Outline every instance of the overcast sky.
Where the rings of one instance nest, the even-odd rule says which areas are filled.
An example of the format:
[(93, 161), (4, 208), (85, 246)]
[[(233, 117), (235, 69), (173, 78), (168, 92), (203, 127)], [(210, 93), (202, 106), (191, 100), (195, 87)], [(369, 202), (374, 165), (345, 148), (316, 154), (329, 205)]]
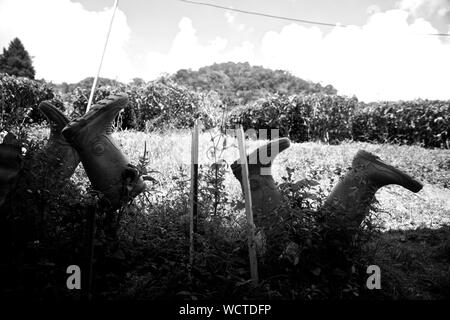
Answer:
[[(439, 37), (420, 35), (428, 33), (450, 33), (450, 0), (253, 0), (199, 0), (229, 7), (288, 17), (349, 25), (348, 27), (332, 27), (304, 24), (189, 4), (176, 0), (121, 0), (115, 18), (101, 76), (127, 82), (134, 77), (150, 80), (165, 72), (172, 73), (181, 68), (195, 69), (215, 62), (242, 61), (270, 68), (287, 70), (304, 79), (333, 85), (340, 94), (353, 95), (364, 101), (424, 98), (435, 99), (450, 99), (450, 37)], [(86, 77), (95, 75), (105, 40), (114, 0), (0, 0), (0, 47), (6, 47), (14, 37), (19, 37), (32, 57), (38, 77), (55, 82), (76, 82)]]

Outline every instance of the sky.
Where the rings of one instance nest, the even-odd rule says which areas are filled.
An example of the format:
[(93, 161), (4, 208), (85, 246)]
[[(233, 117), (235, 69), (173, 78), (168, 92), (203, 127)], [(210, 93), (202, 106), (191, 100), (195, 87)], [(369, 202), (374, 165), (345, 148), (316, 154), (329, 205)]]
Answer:
[[(227, 61), (244, 62), (269, 68), (286, 70), (303, 79), (333, 85), (341, 95), (355, 96), (361, 101), (427, 99), (450, 99), (450, 38), (425, 35), (432, 33), (450, 33), (450, 0), (197, 0), (228, 7), (293, 18), (340, 24), (340, 26), (322, 26), (246, 14), (210, 7), (193, 5), (179, 0), (120, 0), (115, 16), (100, 76), (127, 82), (136, 77), (152, 80), (165, 73), (173, 73), (182, 68), (197, 69), (204, 66)], [(114, 0), (0, 0), (0, 48), (6, 47), (14, 37), (18, 37), (33, 58), (37, 78), (59, 83), (73, 83), (96, 74), (110, 22)]]

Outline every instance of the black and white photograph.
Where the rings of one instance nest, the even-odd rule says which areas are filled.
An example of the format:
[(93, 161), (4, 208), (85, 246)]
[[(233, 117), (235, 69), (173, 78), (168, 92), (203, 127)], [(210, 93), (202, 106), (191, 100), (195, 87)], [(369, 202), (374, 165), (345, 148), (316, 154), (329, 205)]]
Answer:
[(0, 300), (66, 302), (146, 301), (152, 305), (167, 302), (166, 318), (195, 319), (249, 315), (262, 320), (276, 315), (282, 301), (290, 310), (308, 301), (358, 302), (450, 300), (450, 0), (99, 0), (0, 0), (0, 274)]

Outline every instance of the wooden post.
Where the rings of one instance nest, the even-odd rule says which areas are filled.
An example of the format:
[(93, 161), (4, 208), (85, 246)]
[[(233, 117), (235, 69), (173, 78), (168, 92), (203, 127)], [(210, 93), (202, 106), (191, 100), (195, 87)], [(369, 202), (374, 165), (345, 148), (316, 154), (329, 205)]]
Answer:
[[(198, 143), (199, 137), (198, 122), (199, 121), (195, 120), (194, 127), (192, 134), (191, 151), (191, 180), (190, 203), (190, 229), (189, 233), (190, 237), (190, 253), (189, 268), (191, 268), (193, 264), (194, 254), (194, 243), (195, 239), (194, 236), (197, 231), (198, 219), (198, 205), (197, 207), (198, 199)], [(189, 271), (189, 277), (190, 275), (190, 269)]]
[(240, 158), (240, 162), (242, 169), (242, 181), (245, 199), (245, 208), (247, 220), (248, 236), (248, 244), (251, 276), (253, 285), (257, 285), (258, 281), (258, 272), (256, 251), (255, 238), (255, 226), (253, 220), (252, 204), (251, 193), (248, 170), (247, 159), (245, 147), (245, 139), (244, 132), (242, 126), (236, 127), (236, 133), (238, 142)]

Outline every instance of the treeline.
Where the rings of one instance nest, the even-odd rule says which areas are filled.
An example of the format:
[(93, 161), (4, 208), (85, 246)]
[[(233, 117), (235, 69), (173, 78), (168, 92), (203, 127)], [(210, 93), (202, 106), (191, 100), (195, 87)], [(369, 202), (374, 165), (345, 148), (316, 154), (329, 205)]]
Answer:
[[(213, 91), (207, 93), (194, 91), (178, 84), (168, 77), (147, 83), (126, 85), (115, 82), (113, 86), (103, 86), (96, 90), (94, 102), (116, 92), (126, 92), (129, 97), (129, 106), (117, 118), (117, 126), (123, 129), (148, 130), (165, 130), (173, 128), (179, 129), (192, 127), (194, 119), (201, 119), (207, 129), (224, 123), (228, 127), (233, 127), (237, 124), (242, 124), (245, 129), (278, 128), (281, 136), (286, 136), (295, 142), (312, 141), (321, 141), (332, 143), (349, 140), (383, 143), (418, 144), (425, 147), (450, 148), (450, 101), (437, 101), (423, 100), (392, 102), (384, 102), (365, 104), (356, 99), (337, 95), (320, 93), (291, 95), (269, 94), (264, 98), (233, 108), (220, 98), (220, 94)], [(7, 124), (14, 126), (20, 123), (40, 122), (44, 119), (37, 110), (38, 104), (44, 100), (51, 100), (72, 118), (82, 115), (85, 111), (89, 94), (88, 86), (75, 88), (72, 92), (61, 95), (57, 93), (45, 82), (0, 75), (0, 101), (2, 116), (2, 131)]]
[(289, 95), (302, 93), (303, 94), (321, 93), (328, 94), (337, 94), (336, 89), (330, 85), (324, 87), (320, 84), (304, 80), (293, 75), (286, 71), (280, 70), (273, 70), (257, 66), (252, 66), (248, 63), (237, 63), (229, 62), (225, 63), (215, 64), (201, 68), (197, 71), (182, 69), (170, 77), (173, 81), (190, 89), (196, 91), (206, 92), (213, 91), (217, 92), (222, 100), (229, 106), (234, 106), (246, 104), (268, 96), (272, 94)]
[[(207, 93), (211, 91), (218, 93), (220, 99), (229, 107), (246, 104), (271, 95), (276, 94), (284, 95), (321, 93), (328, 94), (336, 94), (337, 90), (331, 85), (323, 86), (320, 84), (304, 80), (295, 76), (284, 70), (273, 70), (257, 66), (252, 66), (248, 63), (241, 63), (227, 62), (204, 67), (196, 71), (188, 69), (182, 69), (171, 75), (165, 78), (170, 81), (194, 91), (201, 93)], [(65, 83), (53, 85), (62, 93), (68, 93), (73, 92), (76, 88), (91, 89), (94, 78), (88, 77), (79, 82), (70, 84)], [(98, 80), (98, 87), (105, 86), (119, 87), (127, 85), (115, 80), (101, 77)], [(134, 78), (128, 85), (135, 86), (142, 86), (147, 83), (141, 78)]]

